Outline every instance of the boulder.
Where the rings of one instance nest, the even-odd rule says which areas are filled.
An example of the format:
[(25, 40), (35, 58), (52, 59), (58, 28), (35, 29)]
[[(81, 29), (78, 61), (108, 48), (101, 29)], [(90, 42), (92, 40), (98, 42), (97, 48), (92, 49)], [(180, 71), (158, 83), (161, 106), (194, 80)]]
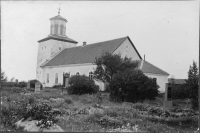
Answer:
[(90, 108), (86, 109), (88, 112), (88, 114), (104, 114), (104, 110), (99, 108), (89, 107)]
[(37, 120), (30, 120), (32, 121), (25, 120), (24, 122), (22, 118), (21, 120), (15, 123), (15, 125), (18, 127), (16, 128), (23, 127), (24, 131), (37, 132), (64, 132), (64, 130), (62, 128), (55, 124), (48, 128), (49, 129), (45, 128), (42, 128), (36, 125), (37, 121), (38, 122)]
[(58, 104), (64, 103), (66, 101), (62, 98), (58, 98), (54, 99), (55, 98), (50, 98), (50, 101), (53, 102), (57, 103)]

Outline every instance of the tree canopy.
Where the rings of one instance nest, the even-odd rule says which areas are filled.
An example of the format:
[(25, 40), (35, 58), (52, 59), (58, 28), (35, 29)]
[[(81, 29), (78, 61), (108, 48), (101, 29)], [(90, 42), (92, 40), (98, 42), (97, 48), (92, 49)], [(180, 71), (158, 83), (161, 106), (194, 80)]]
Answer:
[(101, 80), (103, 82), (110, 82), (113, 78), (114, 74), (115, 74), (120, 71), (124, 71), (128, 69), (134, 69), (138, 67), (138, 62), (136, 61), (132, 61), (132, 59), (130, 58), (125, 57), (123, 58), (122, 59), (121, 54), (113, 54), (106, 52), (104, 53), (103, 53), (101, 57), (95, 59), (95, 63), (97, 66), (94, 72), (94, 78), (97, 80)]
[(190, 64), (190, 67), (188, 73), (188, 79), (186, 81), (186, 86), (190, 91), (190, 96), (192, 100), (192, 107), (193, 109), (197, 109), (198, 107), (198, 96), (199, 80), (199, 74), (197, 66), (197, 64), (194, 60), (192, 66)]
[(7, 82), (7, 77), (4, 71), (1, 69), (1, 83), (6, 82)]

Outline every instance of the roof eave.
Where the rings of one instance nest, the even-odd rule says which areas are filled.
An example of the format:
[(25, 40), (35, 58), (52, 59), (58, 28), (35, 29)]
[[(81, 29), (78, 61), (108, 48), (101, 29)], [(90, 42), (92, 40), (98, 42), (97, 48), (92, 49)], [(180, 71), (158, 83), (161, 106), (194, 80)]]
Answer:
[(127, 37), (131, 43), (139, 57), (140, 57), (141, 60), (142, 58), (138, 51), (129, 37), (128, 35)]
[(47, 37), (38, 41), (39, 43), (45, 41), (52, 39), (55, 40), (63, 41), (77, 44), (79, 42), (67, 40), (61, 38)]

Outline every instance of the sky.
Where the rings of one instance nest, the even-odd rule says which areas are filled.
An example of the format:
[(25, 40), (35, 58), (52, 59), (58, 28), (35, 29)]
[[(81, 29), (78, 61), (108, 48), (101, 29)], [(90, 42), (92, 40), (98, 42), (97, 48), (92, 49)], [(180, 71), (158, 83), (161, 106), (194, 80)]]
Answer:
[(81, 45), (85, 41), (89, 44), (129, 36), (142, 58), (145, 56), (145, 60), (151, 63), (170, 74), (169, 77), (180, 78), (187, 78), (187, 73), (192, 62), (195, 61), (199, 64), (199, 1), (195, 0), (193, 1), (1, 1), (1, 67), (9, 79), (13, 77), (21, 81), (27, 81), (32, 79), (36, 79), (36, 68), (38, 48), (39, 44), (37, 41), (46, 37), (50, 34), (50, 19), (58, 14), (58, 8), (61, 7), (60, 15), (67, 19), (66, 30), (66, 35), (74, 40), (78, 42), (78, 46)]

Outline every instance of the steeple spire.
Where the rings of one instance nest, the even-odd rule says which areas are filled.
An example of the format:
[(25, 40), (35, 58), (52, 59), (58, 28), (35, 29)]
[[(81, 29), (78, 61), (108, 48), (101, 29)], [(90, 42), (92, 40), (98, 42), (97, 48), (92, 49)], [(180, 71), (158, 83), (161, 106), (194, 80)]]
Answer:
[(58, 11), (59, 9), (58, 14), (59, 16), (60, 14), (60, 10), (61, 10), (59, 6)]

